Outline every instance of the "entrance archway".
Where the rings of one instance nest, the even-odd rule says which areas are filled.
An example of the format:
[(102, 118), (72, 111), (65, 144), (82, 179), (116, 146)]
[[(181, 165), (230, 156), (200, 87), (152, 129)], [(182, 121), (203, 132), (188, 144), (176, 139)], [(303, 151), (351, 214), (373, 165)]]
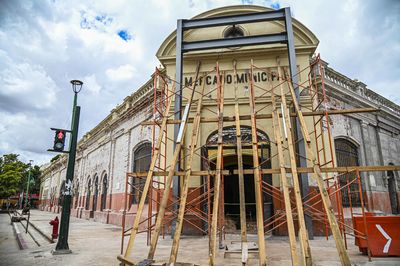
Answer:
[[(225, 218), (228, 222), (227, 227), (230, 223), (230, 229), (240, 229), (240, 211), (239, 188), (239, 180), (238, 175), (233, 171), (238, 169), (236, 141), (236, 128), (232, 126), (223, 128), (224, 155), (223, 160), (224, 170), (229, 170), (230, 174), (223, 176), (223, 192), (224, 210)], [(244, 176), (245, 199), (246, 209), (246, 217), (248, 225), (256, 221), (256, 213), (255, 194), (254, 177), (253, 173)], [(203, 169), (215, 170), (216, 157), (218, 133), (215, 131), (209, 135), (206, 143), (203, 147)], [(253, 153), (251, 143), (252, 139), (251, 128), (246, 126), (241, 126), (241, 135), (243, 166), (244, 169), (253, 169)], [(266, 169), (271, 167), (270, 154), (270, 143), (267, 134), (257, 129), (258, 149), (259, 160), (261, 168)], [(272, 196), (263, 192), (263, 213), (264, 219), (271, 217), (273, 211)], [(262, 180), (272, 186), (272, 180), (271, 175), (263, 175)], [(213, 187), (214, 182), (212, 177), (210, 186)], [(235, 228), (232, 228), (233, 222)]]

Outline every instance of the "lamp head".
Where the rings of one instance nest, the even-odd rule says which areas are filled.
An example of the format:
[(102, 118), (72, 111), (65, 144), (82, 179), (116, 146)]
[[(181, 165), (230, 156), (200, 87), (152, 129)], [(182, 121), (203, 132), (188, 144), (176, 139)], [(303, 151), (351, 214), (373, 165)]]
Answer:
[(79, 80), (72, 80), (69, 82), (71, 82), (73, 89), (74, 93), (78, 93), (80, 92), (82, 88), (83, 82)]

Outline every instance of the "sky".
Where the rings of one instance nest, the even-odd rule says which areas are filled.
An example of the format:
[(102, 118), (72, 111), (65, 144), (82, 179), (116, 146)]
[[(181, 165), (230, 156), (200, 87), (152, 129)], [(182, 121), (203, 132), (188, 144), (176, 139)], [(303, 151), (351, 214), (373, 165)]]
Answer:
[(400, 105), (400, 4), (399, 0), (340, 0), (336, 1), (320, 0), (305, 0), (301, 1), (277, 0), (149, 0), (145, 1), (101, 0), (92, 1), (78, 0), (0, 0), (0, 154), (17, 153), (22, 161), (34, 160), (34, 164), (44, 164), (57, 154), (46, 152), (53, 144), (54, 134), (49, 127), (70, 128), (73, 93), (69, 81), (75, 79), (83, 80), (84, 84), (78, 97), (81, 113), (79, 137), (89, 131), (108, 115), (114, 107), (148, 80), (159, 62), (154, 55), (162, 42), (175, 28), (177, 19), (188, 19), (202, 12), (222, 6), (247, 4), (264, 6), (276, 9), (290, 6), (293, 16), (310, 29), (320, 41), (317, 52), (336, 70), (350, 78), (362, 81), (371, 89)]

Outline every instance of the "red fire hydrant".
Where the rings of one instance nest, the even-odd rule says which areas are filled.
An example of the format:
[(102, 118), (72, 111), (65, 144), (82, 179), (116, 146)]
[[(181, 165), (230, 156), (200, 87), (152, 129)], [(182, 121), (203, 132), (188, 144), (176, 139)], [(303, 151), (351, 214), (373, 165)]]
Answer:
[(49, 224), (53, 226), (52, 235), (52, 239), (57, 239), (58, 235), (58, 230), (59, 222), (58, 217), (57, 215), (55, 219), (50, 221)]

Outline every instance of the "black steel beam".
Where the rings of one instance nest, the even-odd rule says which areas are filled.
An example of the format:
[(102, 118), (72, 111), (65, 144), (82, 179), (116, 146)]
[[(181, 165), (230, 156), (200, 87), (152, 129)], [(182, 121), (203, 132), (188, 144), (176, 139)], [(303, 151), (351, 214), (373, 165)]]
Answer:
[(226, 16), (207, 18), (199, 19), (183, 20), (182, 26), (183, 30), (199, 28), (214, 27), (228, 25), (232, 25), (250, 23), (260, 22), (265, 21), (280, 20), (285, 18), (285, 13), (284, 8), (280, 10), (272, 11), (265, 12), (251, 13), (239, 15)]
[[(298, 83), (299, 77), (297, 67), (296, 58), (293, 29), (292, 24), (292, 20), (289, 8), (285, 8), (285, 25), (288, 41), (287, 43), (290, 72), (293, 87), (295, 91), (296, 97), (298, 102), (300, 102), (300, 91), (298, 86), (299, 82)], [(297, 141), (296, 148), (298, 154), (297, 158), (297, 162), (300, 167), (307, 167), (306, 152), (303, 134), (302, 134), (300, 122), (297, 116), (295, 119), (294, 134)], [(300, 173), (298, 177), (300, 185), (301, 192), (302, 198), (309, 194), (309, 190), (308, 173)], [(309, 215), (305, 214), (305, 221), (308, 232), (309, 239), (314, 239), (312, 219)], [(308, 208), (307, 206), (304, 206), (304, 210)], [(293, 107), (292, 112), (295, 111)]]
[(219, 39), (205, 40), (201, 41), (187, 42), (183, 42), (182, 49), (183, 52), (187, 52), (191, 51), (200, 50), (220, 48), (236, 47), (241, 46), (257, 45), (264, 44), (283, 43), (287, 43), (287, 38), (286, 33), (279, 33), (275, 34), (262, 35), (239, 37), (235, 38)]

